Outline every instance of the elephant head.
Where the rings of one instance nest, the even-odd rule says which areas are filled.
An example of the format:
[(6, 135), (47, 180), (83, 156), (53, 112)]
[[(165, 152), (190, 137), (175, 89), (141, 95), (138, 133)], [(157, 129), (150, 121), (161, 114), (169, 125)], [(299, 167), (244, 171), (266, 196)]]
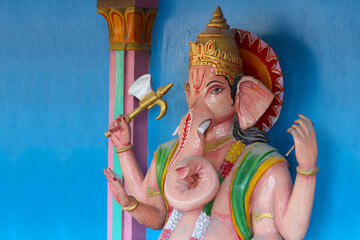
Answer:
[[(236, 114), (241, 128), (246, 129), (254, 126), (259, 118), (262, 116), (272, 102), (274, 95), (259, 81), (252, 77), (246, 76), (242, 77), (240, 81), (234, 83), (238, 87), (232, 87), (228, 80), (223, 76), (216, 75), (214, 66), (203, 65), (201, 66), (194, 66), (189, 69), (189, 78), (185, 85), (186, 98), (189, 110), (183, 117), (178, 129), (179, 141), (178, 147), (169, 165), (164, 187), (165, 195), (171, 206), (183, 211), (188, 211), (199, 208), (213, 199), (217, 193), (219, 185), (217, 173), (212, 163), (204, 158), (204, 150), (205, 142), (209, 142), (217, 140), (232, 133), (233, 121)], [(231, 91), (236, 91), (235, 100), (232, 97)]]

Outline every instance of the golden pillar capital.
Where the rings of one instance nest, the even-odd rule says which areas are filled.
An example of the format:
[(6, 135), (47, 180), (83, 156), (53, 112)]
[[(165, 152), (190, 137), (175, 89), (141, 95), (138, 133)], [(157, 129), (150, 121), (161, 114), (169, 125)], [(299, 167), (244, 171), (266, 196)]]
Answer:
[(157, 9), (153, 8), (142, 8), (133, 6), (127, 7), (120, 4), (106, 4), (102, 1), (98, 0), (98, 13), (104, 16), (108, 24), (109, 32), (110, 49), (115, 50), (136, 50), (151, 51), (151, 43), (152, 29), (157, 13)]

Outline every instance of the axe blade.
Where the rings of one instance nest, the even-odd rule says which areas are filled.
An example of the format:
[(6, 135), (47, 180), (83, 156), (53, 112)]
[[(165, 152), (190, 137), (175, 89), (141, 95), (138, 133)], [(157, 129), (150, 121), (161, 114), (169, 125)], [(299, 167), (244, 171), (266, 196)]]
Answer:
[(148, 94), (148, 93), (153, 91), (151, 84), (151, 75), (149, 74), (145, 74), (137, 79), (130, 87), (128, 91), (128, 94), (132, 96), (134, 96), (140, 100), (141, 99)]

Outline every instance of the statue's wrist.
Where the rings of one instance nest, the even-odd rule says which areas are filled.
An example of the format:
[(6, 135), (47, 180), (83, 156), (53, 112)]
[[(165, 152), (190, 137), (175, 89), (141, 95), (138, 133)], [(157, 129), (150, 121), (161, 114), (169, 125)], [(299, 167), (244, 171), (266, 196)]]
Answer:
[(307, 170), (316, 168), (317, 167), (316, 163), (312, 164), (313, 163), (309, 164), (304, 164), (298, 163), (298, 167), (303, 170)]
[(133, 147), (131, 144), (126, 144), (128, 145), (117, 147), (116, 148), (116, 153), (121, 153), (126, 152), (134, 148)]
[(121, 206), (121, 209), (124, 211), (131, 211), (135, 209), (136, 207), (137, 209), (138, 203), (138, 202), (135, 197), (134, 197), (130, 195), (129, 197), (129, 201), (128, 204), (125, 204)]
[(298, 173), (304, 176), (313, 176), (317, 174), (319, 170), (320, 169), (316, 166), (312, 168), (302, 168), (300, 166), (296, 167), (297, 174)]

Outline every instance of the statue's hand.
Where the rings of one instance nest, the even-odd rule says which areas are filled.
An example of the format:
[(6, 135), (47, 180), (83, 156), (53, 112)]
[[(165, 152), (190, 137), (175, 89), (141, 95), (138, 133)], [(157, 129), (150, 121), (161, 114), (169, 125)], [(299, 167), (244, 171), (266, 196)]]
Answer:
[(110, 133), (109, 137), (116, 149), (124, 147), (130, 145), (131, 137), (131, 133), (129, 124), (127, 123), (125, 119), (122, 115), (118, 115), (118, 117), (110, 124), (108, 128)]
[(317, 155), (317, 145), (316, 136), (312, 122), (306, 117), (300, 114), (299, 115), (300, 119), (296, 120), (294, 125), (286, 131), (291, 133), (294, 139), (295, 145), (295, 152), (298, 164), (300, 169), (306, 170), (311, 169), (316, 167)]
[(104, 169), (104, 173), (108, 181), (109, 187), (113, 196), (115, 199), (121, 206), (126, 207), (130, 206), (134, 204), (129, 196), (126, 191), (121, 181), (121, 177), (117, 174), (113, 172), (110, 168), (106, 168), (108, 169)]

